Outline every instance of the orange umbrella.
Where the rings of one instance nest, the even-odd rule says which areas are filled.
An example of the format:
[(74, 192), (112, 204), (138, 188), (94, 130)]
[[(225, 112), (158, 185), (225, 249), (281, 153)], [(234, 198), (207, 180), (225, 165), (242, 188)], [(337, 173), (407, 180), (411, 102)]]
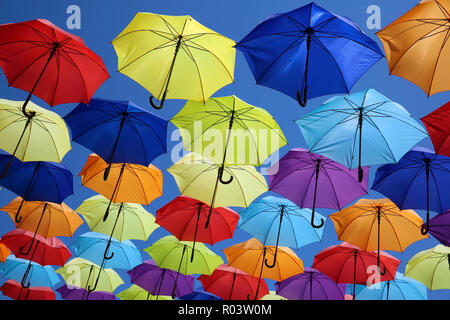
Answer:
[(6, 259), (10, 254), (11, 256), (11, 252), (4, 244), (0, 243), (0, 262), (4, 263)]
[(379, 254), (380, 250), (389, 250), (402, 252), (411, 244), (419, 240), (428, 238), (428, 235), (422, 235), (421, 228), (423, 221), (417, 213), (412, 210), (401, 210), (390, 200), (385, 198), (383, 199), (362, 199), (358, 201), (353, 205), (329, 216), (333, 222), (339, 239), (350, 243), (368, 252), (378, 250), (377, 261), (379, 267)]
[(162, 195), (162, 190), (163, 176), (161, 171), (156, 167), (152, 165), (146, 166), (127, 163), (113, 163), (109, 170), (109, 177), (105, 182), (104, 177), (104, 172), (110, 165), (105, 162), (102, 158), (95, 154), (91, 154), (88, 158), (86, 163), (79, 174), (82, 178), (82, 184), (91, 189), (110, 199), (110, 203), (106, 210), (103, 220), (106, 221), (111, 203), (112, 202), (116, 203), (120, 202), (144, 204), (148, 205), (156, 198)]
[(449, 36), (450, 0), (422, 0), (417, 6), (377, 33), (383, 44), (386, 57), (389, 65), (390, 73), (400, 76), (416, 84), (426, 92), (428, 96), (440, 92), (450, 90), (450, 42), (447, 41)]
[[(255, 238), (253, 238), (247, 241), (237, 244), (224, 249), (223, 250), (227, 258), (229, 266), (237, 268), (247, 273), (251, 276), (262, 278), (266, 278), (278, 281), (282, 281), (294, 275), (304, 272), (303, 262), (299, 258), (289, 247), (278, 246), (276, 263), (273, 268), (265, 268), (265, 261), (274, 261), (274, 255), (276, 250), (276, 246), (264, 246), (260, 241)], [(255, 296), (256, 298), (258, 296), (259, 286), (258, 287)]]

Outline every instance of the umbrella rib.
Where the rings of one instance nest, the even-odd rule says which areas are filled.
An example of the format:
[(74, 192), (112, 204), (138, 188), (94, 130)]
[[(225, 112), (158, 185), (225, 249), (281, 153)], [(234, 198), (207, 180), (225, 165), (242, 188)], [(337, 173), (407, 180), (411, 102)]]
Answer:
[(188, 46), (182, 41), (183, 42), (185, 46), (181, 46), (181, 47), (192, 60), (196, 68), (197, 73), (200, 83), (201, 91), (204, 104), (206, 102), (205, 97), (203, 82), (201, 76), (199, 67), (196, 60), (195, 60), (194, 56)]
[(419, 167), (415, 175), (410, 181), (410, 183), (405, 191), (404, 196), (402, 201), (401, 206), (399, 206), (400, 209), (404, 207), (404, 203), (411, 187), (414, 181), (425, 169), (424, 167)]
[(439, 64), (439, 60), (441, 56), (441, 54), (449, 38), (450, 33), (450, 29), (447, 29), (447, 33), (446, 33), (445, 37), (438, 54), (435, 65), (433, 71), (431, 79), (429, 88), (428, 93), (430, 93), (432, 88), (436, 73), (438, 64)]
[(59, 51), (57, 56), (63, 57), (65, 59), (71, 64), (75, 67), (79, 74), (83, 84), (83, 86), (85, 93), (86, 99), (88, 99), (89, 95), (86, 84), (86, 81), (82, 72), (74, 60), (67, 54), (67, 57), (66, 57), (60, 53), (62, 52)]
[(383, 139), (390, 152), (393, 159), (397, 162), (397, 160), (394, 155), (392, 150), (387, 140), (380, 129), (379, 128), (373, 120), (369, 116), (367, 119), (366, 117), (366, 122), (367, 122), (377, 129), (377, 130)]
[[(336, 205), (337, 203), (338, 210), (341, 210), (341, 207), (338, 196), (337, 197), (336, 189), (335, 189), (333, 181), (328, 173), (328, 172), (322, 164), (323, 171), (328, 179), (332, 188), (334, 196), (336, 200)], [(345, 172), (347, 171), (343, 170), (341, 171), (347, 173)], [(349, 173), (348, 175), (350, 175)], [(359, 187), (359, 184), (358, 185)]]
[(431, 167), (430, 169), (431, 175), (433, 179), (434, 183), (436, 187), (436, 192), (439, 200), (440, 212), (444, 212), (444, 209), (442, 207), (442, 203), (439, 191), (438, 185), (433, 171)]
[(80, 51), (72, 46), (69, 47), (69, 46), (67, 43), (59, 48), (58, 52), (60, 55), (62, 51), (63, 52), (69, 56), (70, 56), (69, 53), (71, 54), (75, 54), (67, 51), (66, 48), (68, 48), (74, 51), (78, 54), (83, 56), (87, 58), (93, 62), (99, 67), (107, 74), (109, 74), (108, 73), (107, 69), (96, 60), (92, 58), (90, 54), (86, 54), (86, 53)]

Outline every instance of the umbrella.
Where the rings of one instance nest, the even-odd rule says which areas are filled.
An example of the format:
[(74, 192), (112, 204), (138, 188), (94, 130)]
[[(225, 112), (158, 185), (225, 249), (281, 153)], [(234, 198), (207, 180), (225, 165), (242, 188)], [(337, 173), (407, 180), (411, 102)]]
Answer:
[(141, 264), (128, 271), (131, 282), (146, 290), (150, 294), (156, 297), (157, 301), (159, 296), (170, 296), (173, 292), (176, 297), (184, 296), (193, 292), (194, 282), (194, 276), (181, 274), (169, 269), (159, 268), (153, 260), (146, 260)]
[[(198, 230), (198, 225), (206, 222), (210, 209), (209, 205), (198, 200), (186, 196), (180, 195), (164, 206), (157, 211), (156, 219), (156, 223), (162, 226), (181, 241), (193, 241), (194, 249), (196, 241), (210, 244), (214, 244), (223, 240), (232, 238), (234, 232), (239, 219), (239, 214), (228, 208), (213, 208), (211, 218), (208, 228)], [(196, 250), (192, 250), (193, 255)], [(192, 254), (191, 261), (194, 258)]]
[(297, 100), (301, 106), (305, 106), (308, 99), (334, 93), (348, 93), (357, 80), (373, 65), (384, 56), (377, 44), (349, 19), (336, 15), (313, 3), (311, 3), (300, 8), (284, 13), (272, 15), (259, 24), (237, 44), (236, 48), (242, 51), (257, 83), (279, 91)]
[(437, 154), (448, 156), (450, 157), (450, 128), (448, 124), (450, 120), (450, 102), (447, 102), (446, 104), (422, 118), (421, 119), (425, 126), (432, 141), (435, 150)]
[(419, 252), (410, 259), (406, 266), (404, 275), (420, 282), (431, 290), (444, 289), (450, 289), (450, 247), (440, 244), (432, 248)]
[(353, 301), (355, 297), (356, 284), (366, 284), (370, 276), (370, 266), (377, 266), (378, 256), (380, 261), (379, 267), (387, 270), (384, 274), (379, 274), (379, 277), (373, 277), (376, 282), (382, 281), (393, 280), (398, 267), (401, 262), (385, 252), (381, 251), (379, 255), (374, 252), (366, 252), (355, 246), (349, 243), (344, 242), (340, 244), (328, 247), (317, 254), (314, 259), (313, 268), (327, 275), (337, 283), (353, 283)]
[(318, 228), (322, 227), (325, 221), (323, 219), (317, 226), (314, 222), (315, 208), (327, 208), (339, 210), (344, 207), (349, 203), (368, 193), (368, 167), (364, 167), (364, 183), (357, 183), (357, 170), (349, 170), (344, 166), (330, 159), (301, 148), (290, 149), (290, 151), (268, 169), (270, 190), (279, 194), (295, 203), (301, 208), (312, 208), (311, 222), (312, 226)]
[(336, 284), (336, 282), (326, 275), (313, 268), (306, 268), (302, 274), (295, 275), (275, 284), (276, 293), (290, 300), (344, 300), (345, 289), (345, 285)]
[(19, 282), (12, 280), (8, 280), (0, 287), (0, 291), (5, 295), (15, 300), (56, 300), (56, 296), (52, 289), (48, 287), (37, 287), (23, 288)]
[[(267, 196), (254, 201), (250, 206), (239, 213), (240, 217), (238, 228), (242, 229), (258, 239), (265, 246), (275, 246), (275, 250), (273, 255), (274, 261), (270, 263), (265, 259), (265, 266), (272, 269), (276, 263), (279, 245), (297, 249), (306, 245), (321, 240), (323, 232), (323, 228), (319, 229), (315, 228), (311, 225), (311, 210), (307, 209), (301, 209), (295, 204), (287, 199), (270, 196)], [(317, 219), (323, 219), (321, 215), (318, 215)]]
[(148, 166), (155, 158), (166, 152), (166, 141), (167, 121), (154, 115), (129, 101), (123, 101), (100, 99), (91, 99), (89, 104), (80, 104), (68, 114), (64, 118), (71, 130), (73, 140), (86, 147), (100, 156), (108, 163), (108, 168), (105, 172), (105, 180), (107, 179), (112, 163), (130, 163)]
[(448, 0), (422, 0), (419, 4), (412, 9), (377, 33), (383, 45), (389, 67), (390, 73), (404, 78), (417, 85), (425, 91), (428, 96), (440, 92), (445, 91), (450, 89), (448, 85), (450, 78), (447, 71), (450, 56), (448, 50), (448, 22), (450, 18), (450, 6)]
[(197, 289), (199, 290), (193, 289), (195, 290), (191, 293), (180, 298), (182, 300), (223, 300), (223, 299), (213, 294), (202, 290), (203, 289)]
[(55, 290), (60, 293), (61, 297), (65, 300), (82, 300), (87, 294), (87, 300), (116, 300), (115, 295), (109, 292), (96, 291), (88, 294), (85, 289), (64, 285)]
[[(393, 202), (388, 199), (360, 199), (353, 205), (331, 215), (330, 218), (333, 222), (338, 236), (338, 239), (352, 244), (366, 251), (377, 251), (377, 266), (380, 267), (380, 250), (390, 250), (402, 252), (411, 244), (417, 241), (428, 238), (419, 232), (424, 221), (412, 210), (400, 210)], [(386, 271), (385, 269), (379, 273), (383, 275)]]
[(172, 300), (174, 299), (170, 296), (154, 296), (152, 295), (148, 292), (140, 287), (136, 285), (132, 285), (132, 286), (124, 290), (117, 294), (117, 298), (118, 297), (122, 300)]
[[(112, 203), (127, 202), (143, 204), (147, 205), (156, 198), (162, 195), (162, 184), (163, 176), (161, 171), (153, 165), (145, 166), (127, 163), (112, 163), (109, 175), (112, 179), (104, 180), (104, 176), (109, 166), (102, 158), (95, 154), (91, 154), (88, 158), (84, 166), (79, 174), (82, 178), (82, 184), (91, 189), (110, 199), (109, 205), (106, 209), (103, 220), (106, 221)], [(138, 187), (130, 188), (130, 186), (140, 186)]]
[(63, 119), (57, 114), (42, 108), (30, 102), (28, 110), (31, 110), (33, 116), (29, 117), (24, 116), (21, 109), (23, 102), (0, 99), (0, 148), (5, 151), (11, 154), (11, 159), (6, 167), (4, 172), (0, 174), (5, 177), (12, 162), (12, 156), (22, 161), (50, 161), (60, 163), (65, 155), (71, 150), (71, 143), (68, 129)]
[(382, 282), (369, 286), (361, 286), (360, 291), (356, 294), (357, 300), (428, 300), (427, 295), (427, 289), (425, 285), (414, 279), (406, 277), (402, 273), (397, 272), (394, 280), (390, 280)]
[(446, 246), (450, 246), (450, 209), (445, 212), (434, 217), (429, 221), (429, 233), (435, 237), (441, 243)]
[[(17, 197), (7, 205), (1, 208), (0, 210), (8, 213), (10, 217), (18, 228), (30, 231), (45, 238), (49, 238), (59, 236), (71, 237), (77, 229), (83, 222), (79, 215), (64, 203), (60, 204), (50, 202), (38, 201), (23, 201), (22, 197)], [(16, 220), (18, 210), (21, 206), (21, 216), (18, 223)]]
[(358, 167), (358, 179), (361, 183), (363, 176), (362, 166), (367, 166), (398, 162), (402, 156), (427, 135), (426, 131), (420, 126), (402, 106), (373, 89), (369, 89), (350, 95), (332, 98), (316, 109), (296, 121), (301, 130), (310, 151), (327, 157), (351, 169)]
[[(278, 281), (281, 281), (295, 275), (304, 272), (303, 263), (298, 257), (290, 248), (281, 246), (277, 248), (277, 257), (275, 265), (273, 268), (264, 268), (266, 260), (269, 258), (274, 262), (275, 246), (265, 246), (255, 238), (252, 238), (244, 242), (236, 244), (224, 249), (223, 250), (227, 258), (229, 266), (237, 268), (247, 273), (251, 276), (259, 278), (259, 279), (266, 278)], [(259, 291), (259, 287), (258, 285), (255, 296), (255, 301), (258, 296)]]
[(23, 288), (36, 287), (53, 287), (61, 281), (50, 266), (43, 266), (34, 262), (12, 256), (9, 256), (4, 263), (0, 264), (0, 271), (3, 275), (3, 276), (19, 282)]
[[(165, 99), (187, 99), (205, 102), (212, 94), (224, 86), (234, 81), (235, 49), (235, 42), (202, 25), (189, 16), (172, 16), (143, 12), (139, 12), (128, 25), (112, 42), (118, 57), (118, 71), (126, 75), (137, 82), (153, 94), (150, 99), (152, 106), (158, 109), (163, 107)], [(158, 107), (153, 101), (153, 96), (162, 101)]]
[(0, 243), (0, 262), (3, 263), (4, 263), (7, 257), (11, 255), (11, 252), (7, 246), (2, 243)]
[(251, 296), (256, 296), (256, 300), (269, 293), (268, 287), (264, 279), (251, 276), (239, 269), (224, 264), (217, 267), (211, 275), (201, 275), (198, 279), (202, 284), (205, 290), (218, 296), (225, 300), (244, 300)]
[[(22, 229), (15, 229), (1, 236), (0, 242), (8, 247), (13, 252), (16, 257), (33, 261), (41, 265), (58, 265), (62, 266), (72, 255), (70, 251), (62, 241), (55, 237), (47, 238), (29, 231)], [(32, 249), (34, 241), (35, 243), (34, 249)], [(24, 248), (28, 248), (25, 252)]]
[(270, 292), (258, 300), (289, 300), (283, 296), (277, 295), (275, 291), (268, 291)]
[(0, 25), (0, 66), (8, 80), (8, 85), (30, 92), (22, 108), (24, 115), (30, 118), (33, 114), (26, 111), (27, 104), (34, 94), (52, 106), (65, 103), (78, 102), (83, 102), (87, 103), (98, 88), (110, 76), (101, 58), (87, 47), (82, 39), (63, 30), (44, 19), (39, 19), (23, 22)]
[(110, 200), (100, 195), (96, 195), (85, 200), (75, 211), (81, 214), (91, 230), (91, 231), (106, 234), (120, 241), (133, 239), (146, 241), (152, 232), (160, 226), (155, 223), (155, 217), (138, 204), (128, 203), (112, 203), (109, 209), (109, 215), (111, 215), (111, 219), (103, 221), (105, 210), (108, 207)]
[(388, 197), (401, 209), (426, 209), (426, 222), (421, 230), (422, 234), (426, 234), (429, 230), (429, 221), (430, 211), (443, 212), (450, 207), (450, 197), (446, 196), (450, 193), (450, 161), (450, 157), (438, 155), (433, 153), (428, 149), (416, 147), (407, 153), (398, 163), (385, 165), (378, 168), (376, 174), (372, 187), (372, 189), (377, 191)]
[[(267, 184), (265, 179), (253, 166), (245, 165), (239, 165), (225, 166), (223, 170), (225, 174), (233, 177), (229, 184), (218, 183), (217, 174), (221, 167), (212, 161), (194, 153), (190, 153), (166, 170), (173, 175), (177, 184), (181, 194), (188, 196), (209, 204), (211, 208), (229, 206), (247, 207), (257, 197), (268, 190)], [(206, 228), (209, 223), (208, 220), (204, 227)]]

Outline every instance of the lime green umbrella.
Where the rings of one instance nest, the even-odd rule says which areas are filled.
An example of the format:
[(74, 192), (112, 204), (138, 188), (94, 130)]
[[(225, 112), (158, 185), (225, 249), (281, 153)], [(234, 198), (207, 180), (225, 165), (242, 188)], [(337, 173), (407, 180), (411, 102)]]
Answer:
[[(253, 166), (247, 165), (234, 165), (224, 167), (224, 176), (228, 179), (233, 176), (232, 180), (225, 184), (218, 181), (217, 174), (221, 167), (213, 161), (194, 153), (191, 153), (186, 155), (176, 163), (166, 170), (173, 175), (180, 190), (181, 194), (188, 196), (209, 204), (211, 208), (233, 206), (242, 207), (248, 207), (250, 203), (264, 192), (268, 191), (268, 187), (265, 179)], [(209, 215), (205, 228), (208, 226), (211, 209)]]
[(222, 166), (233, 165), (253, 165), (260, 166), (265, 159), (280, 148), (288, 143), (280, 127), (269, 113), (264, 109), (253, 106), (234, 96), (228, 96), (208, 99), (205, 104), (195, 101), (188, 101), (182, 110), (172, 118), (171, 122), (180, 129), (185, 149), (200, 154)]
[(122, 300), (172, 300), (174, 299), (170, 296), (160, 296), (152, 295), (147, 291), (140, 287), (136, 285), (132, 285), (132, 286), (122, 291), (115, 296), (119, 297)]
[(417, 280), (427, 286), (430, 290), (445, 289), (450, 289), (450, 247), (440, 244), (433, 248), (419, 252), (407, 263), (404, 275)]
[(30, 101), (27, 108), (30, 112), (30, 117), (25, 116), (22, 111), (23, 101), (16, 101), (0, 99), (0, 149), (6, 151), (22, 161), (48, 161), (60, 163), (67, 152), (71, 150), (71, 142), (68, 129), (64, 121), (58, 114), (40, 107)]
[(277, 295), (275, 291), (269, 291), (269, 294), (267, 294), (258, 300), (289, 300), (283, 296)]
[[(119, 286), (124, 283), (120, 276), (112, 269), (104, 269), (91, 261), (77, 257), (68, 262), (62, 267), (54, 271), (62, 275), (65, 281), (67, 286), (71, 286), (81, 288), (83, 288), (88, 291), (86, 300), (90, 292), (96, 291), (113, 292)], [(95, 290), (91, 289), (95, 286)], [(97, 280), (98, 282), (94, 284)]]
[(152, 232), (160, 226), (155, 223), (155, 217), (138, 204), (130, 203), (111, 203), (109, 214), (112, 218), (103, 221), (105, 211), (109, 204), (110, 200), (101, 195), (97, 195), (85, 200), (75, 211), (81, 214), (92, 231), (109, 235), (120, 241), (129, 240), (147, 240)]

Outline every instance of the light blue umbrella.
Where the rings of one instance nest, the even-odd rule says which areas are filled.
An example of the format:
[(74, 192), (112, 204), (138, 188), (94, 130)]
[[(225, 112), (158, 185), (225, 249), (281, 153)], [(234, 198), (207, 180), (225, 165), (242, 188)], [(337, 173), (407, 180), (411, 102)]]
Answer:
[(392, 163), (397, 163), (406, 152), (427, 136), (427, 132), (418, 122), (414, 120), (406, 109), (399, 104), (390, 100), (380, 93), (373, 89), (369, 89), (353, 94), (331, 98), (321, 106), (296, 121), (301, 130), (310, 151), (327, 157), (351, 169), (359, 167), (359, 181), (362, 181), (363, 174), (362, 167)]
[(34, 287), (53, 287), (61, 281), (57, 274), (55, 273), (53, 268), (49, 266), (43, 266), (37, 263), (25, 259), (17, 258), (13, 255), (10, 255), (5, 261), (4, 263), (0, 263), (0, 271), (4, 277), (12, 279), (22, 284), (23, 288)]
[[(312, 211), (309, 209), (302, 209), (288, 199), (271, 196), (267, 196), (253, 202), (250, 206), (239, 213), (240, 217), (238, 228), (246, 231), (259, 240), (264, 245), (272, 245), (276, 246), (276, 250), (278, 246), (285, 246), (296, 249), (313, 242), (320, 241), (323, 233), (323, 228), (315, 228), (311, 225)], [(266, 260), (266, 265), (268, 268), (275, 266), (277, 250), (275, 251), (273, 264), (269, 265)], [(316, 213), (314, 219), (320, 220), (325, 218), (321, 215)]]
[(142, 257), (138, 249), (131, 241), (127, 240), (121, 242), (109, 236), (100, 233), (92, 232), (88, 232), (79, 236), (69, 247), (75, 251), (76, 255), (80, 257), (100, 265), (104, 268), (113, 268), (129, 270), (142, 263)]
[(358, 285), (359, 290), (356, 296), (357, 300), (428, 300), (427, 293), (427, 289), (425, 285), (414, 279), (405, 276), (401, 273), (397, 272), (394, 280), (380, 282), (369, 286)]

